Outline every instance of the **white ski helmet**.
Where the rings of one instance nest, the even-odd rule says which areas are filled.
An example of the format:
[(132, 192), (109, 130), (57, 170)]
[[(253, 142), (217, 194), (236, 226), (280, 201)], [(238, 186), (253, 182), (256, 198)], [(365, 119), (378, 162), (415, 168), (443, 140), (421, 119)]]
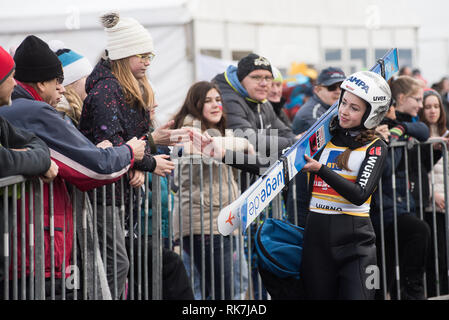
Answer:
[(362, 125), (367, 129), (372, 129), (379, 125), (387, 112), (391, 104), (391, 90), (386, 80), (381, 76), (376, 73), (369, 71), (360, 71), (351, 75), (343, 81), (340, 87), (341, 89), (341, 94), (338, 103), (340, 105), (344, 92), (346, 91), (350, 92), (365, 101), (370, 107), (366, 111), (362, 119)]

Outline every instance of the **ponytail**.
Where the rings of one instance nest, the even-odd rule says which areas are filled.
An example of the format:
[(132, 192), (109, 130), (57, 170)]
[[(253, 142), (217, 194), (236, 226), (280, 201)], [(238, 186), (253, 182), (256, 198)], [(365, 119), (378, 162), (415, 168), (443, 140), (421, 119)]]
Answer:
[[(353, 139), (363, 145), (365, 145), (373, 141), (377, 138), (378, 138), (382, 137), (374, 130), (376, 129), (364, 129)], [(341, 154), (337, 157), (337, 167), (342, 170), (351, 171), (348, 167), (348, 163), (350, 155), (353, 149), (348, 148)]]

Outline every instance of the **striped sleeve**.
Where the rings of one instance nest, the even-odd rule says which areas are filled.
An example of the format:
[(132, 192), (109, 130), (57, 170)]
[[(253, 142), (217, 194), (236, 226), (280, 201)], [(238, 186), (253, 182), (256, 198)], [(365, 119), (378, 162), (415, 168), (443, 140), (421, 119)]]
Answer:
[(89, 140), (74, 126), (64, 121), (56, 111), (48, 105), (44, 104), (39, 108), (34, 106), (35, 112), (22, 119), (18, 118), (13, 122), (18, 124), (25, 129), (33, 132), (45, 142), (50, 150), (50, 156), (59, 165), (59, 175), (69, 182), (78, 187), (82, 192), (103, 185), (108, 184), (119, 179), (130, 168), (134, 161), (132, 150), (125, 145), (103, 149), (97, 147)]

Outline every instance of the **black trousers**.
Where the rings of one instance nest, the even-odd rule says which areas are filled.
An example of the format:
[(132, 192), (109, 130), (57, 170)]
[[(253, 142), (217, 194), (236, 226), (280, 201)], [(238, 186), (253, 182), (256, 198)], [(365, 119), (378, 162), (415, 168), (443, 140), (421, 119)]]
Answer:
[(371, 266), (376, 266), (376, 257), (375, 234), (370, 219), (366, 217), (360, 217), (343, 214), (333, 215), (310, 212), (307, 217), (304, 240), (302, 270), (306, 299), (318, 299), (335, 300), (339, 299), (350, 300), (357, 300), (374, 299), (375, 286), (370, 285), (370, 278), (373, 274)]
[[(221, 243), (219, 235), (215, 235), (211, 238), (209, 235), (205, 235), (204, 247), (206, 255), (204, 256), (205, 262), (205, 281), (206, 297), (212, 297), (212, 286), (211, 277), (212, 269), (214, 272), (214, 296), (215, 300), (223, 299), (228, 300), (232, 299), (231, 288), (231, 272), (232, 258), (231, 241), (229, 236), (223, 238), (223, 265), (221, 259)], [(202, 264), (201, 235), (194, 235), (193, 249), (194, 263), (200, 275), (200, 280), (203, 273)], [(190, 246), (190, 236), (185, 236), (183, 241), (184, 245), (183, 249), (191, 256), (192, 254), (192, 249)], [(210, 251), (211, 246), (213, 246), (214, 253), (213, 258), (213, 268), (208, 254)], [(221, 277), (224, 273), (224, 282), (222, 288)]]
[[(428, 256), (430, 237), (430, 229), (426, 222), (411, 214), (403, 214), (398, 216), (397, 220), (398, 248), (400, 277), (402, 289), (406, 289), (406, 285), (405, 280), (411, 278), (415, 279), (420, 278), (422, 279), (427, 262)], [(392, 223), (385, 227), (385, 266), (387, 282), (387, 291), (390, 292), (392, 299), (396, 299), (396, 294), (397, 288), (395, 284), (395, 249), (394, 226)], [(381, 239), (380, 230), (376, 230), (377, 240), (378, 258), (380, 264), (381, 262)], [(385, 297), (377, 297), (382, 300)]]
[[(195, 300), (190, 281), (180, 256), (173, 251), (163, 248), (162, 249), (162, 300)], [(141, 237), (140, 264), (140, 269), (139, 267), (138, 248), (138, 243), (137, 239), (134, 239), (134, 261), (133, 265), (134, 273), (134, 299), (138, 300), (138, 287), (139, 285), (138, 276), (139, 268), (142, 275), (141, 280), (141, 298), (144, 299), (144, 279), (143, 274), (145, 266), (144, 256), (144, 237)], [(152, 246), (151, 237), (149, 237), (147, 259), (148, 281), (148, 299), (152, 299)], [(128, 256), (130, 256), (129, 240), (127, 237), (126, 241), (126, 245), (128, 252)], [(129, 292), (127, 297), (130, 297)]]
[[(431, 229), (432, 239), (436, 238), (436, 243), (432, 240), (429, 247), (429, 256), (426, 269), (427, 289), (428, 297), (432, 297), (437, 295), (437, 288), (439, 285), (440, 295), (445, 295), (449, 293), (448, 288), (448, 269), (447, 260), (446, 227), (445, 214), (437, 212), (435, 217), (436, 225), (434, 228), (433, 214), (430, 212), (425, 212), (424, 216), (426, 221)], [(436, 256), (438, 259), (438, 264), (439, 284), (437, 281), (435, 266), (436, 262)], [(437, 253), (435, 257), (435, 249), (436, 249)], [(437, 248), (434, 248), (436, 244)]]

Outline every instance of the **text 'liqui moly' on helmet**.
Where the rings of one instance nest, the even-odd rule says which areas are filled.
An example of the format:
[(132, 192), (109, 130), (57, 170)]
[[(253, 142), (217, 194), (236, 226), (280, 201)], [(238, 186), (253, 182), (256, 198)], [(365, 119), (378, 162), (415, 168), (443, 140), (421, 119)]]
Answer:
[(362, 123), (366, 129), (372, 129), (379, 125), (387, 112), (391, 104), (391, 91), (389, 85), (383, 77), (371, 71), (360, 71), (351, 75), (342, 82), (341, 86), (341, 95), (338, 103), (340, 105), (344, 92), (348, 91), (362, 99), (368, 103), (370, 107), (366, 111), (362, 119)]

